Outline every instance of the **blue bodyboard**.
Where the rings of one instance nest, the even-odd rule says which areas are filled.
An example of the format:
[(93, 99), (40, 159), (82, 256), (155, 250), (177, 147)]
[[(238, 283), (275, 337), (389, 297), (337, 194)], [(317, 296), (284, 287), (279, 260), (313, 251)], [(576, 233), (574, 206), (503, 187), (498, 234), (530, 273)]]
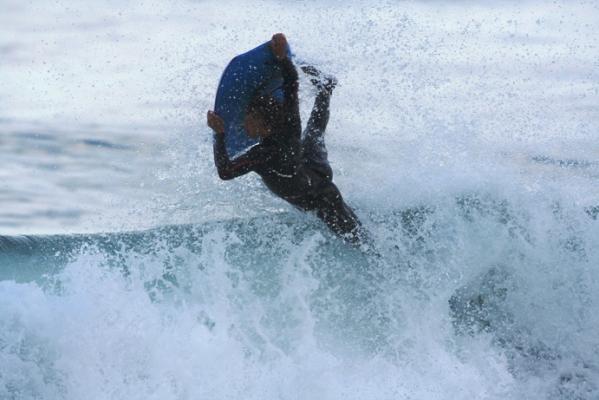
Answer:
[(216, 95), (214, 111), (225, 121), (225, 141), (228, 154), (233, 157), (241, 153), (258, 142), (248, 137), (243, 126), (246, 107), (255, 95), (268, 93), (274, 96), (278, 101), (283, 101), (283, 94), (282, 89), (283, 81), (281, 71), (270, 48), (270, 42), (266, 42), (252, 50), (237, 56), (228, 64), (221, 77)]

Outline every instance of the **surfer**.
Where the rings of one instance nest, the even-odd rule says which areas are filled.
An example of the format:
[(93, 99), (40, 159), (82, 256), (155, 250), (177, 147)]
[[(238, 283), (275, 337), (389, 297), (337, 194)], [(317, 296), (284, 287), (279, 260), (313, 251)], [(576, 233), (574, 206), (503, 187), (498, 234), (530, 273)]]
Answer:
[(313, 212), (334, 232), (350, 243), (359, 244), (365, 236), (359, 220), (352, 209), (346, 204), (339, 190), (333, 182), (333, 172), (328, 161), (328, 155), (324, 140), (324, 134), (329, 118), (330, 99), (337, 82), (334, 77), (324, 75), (313, 66), (305, 66), (301, 69), (311, 77), (311, 81), (317, 90), (315, 102), (302, 139), (298, 97), (298, 74), (294, 65), (287, 55), (287, 41), (285, 36), (280, 33), (272, 37), (270, 47), (283, 74), (283, 103), (279, 103), (270, 95), (257, 95), (250, 102), (247, 108), (244, 123), (245, 132), (250, 138), (258, 138), (260, 142), (238, 157), (230, 159), (226, 149), (224, 136), (225, 128), (224, 120), (212, 111), (208, 111), (207, 118), (208, 126), (215, 132), (214, 149), (214, 160), (220, 179), (229, 180), (253, 171), (260, 175), (267, 187), (275, 194), (301, 210)]

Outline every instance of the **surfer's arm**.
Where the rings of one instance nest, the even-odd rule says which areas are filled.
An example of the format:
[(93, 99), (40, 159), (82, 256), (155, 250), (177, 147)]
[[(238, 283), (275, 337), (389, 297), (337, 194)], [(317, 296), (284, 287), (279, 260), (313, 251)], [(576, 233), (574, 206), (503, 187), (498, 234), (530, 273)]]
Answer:
[(284, 107), (285, 123), (293, 129), (288, 130), (299, 137), (301, 136), (301, 121), (299, 111), (298, 88), (299, 88), (298, 75), (296, 68), (291, 60), (287, 57), (277, 60), (281, 69), (283, 78)]
[(283, 83), (282, 89), (284, 94), (283, 105), (283, 110), (286, 128), (285, 132), (299, 140), (301, 136), (301, 122), (299, 112), (298, 90), (299, 86), (297, 71), (293, 63), (288, 56), (288, 43), (285, 35), (281, 33), (274, 34), (270, 44), (277, 63), (282, 73)]
[(257, 147), (253, 147), (249, 151), (233, 160), (230, 159), (226, 149), (226, 145), (224, 137), (225, 133), (225, 125), (224, 120), (213, 111), (208, 111), (207, 116), (207, 124), (214, 132), (214, 143), (213, 145), (215, 165), (217, 169), (219, 177), (224, 180), (229, 180), (247, 173), (255, 169), (258, 165), (262, 163), (264, 159), (261, 155)]
[(227, 152), (223, 133), (215, 133), (214, 138), (214, 157), (215, 165), (217, 169), (219, 177), (224, 180), (229, 180), (253, 171), (264, 162), (264, 160), (256, 145), (244, 154), (231, 160)]
[(298, 87), (299, 89), (298, 74), (296, 68), (292, 61), (287, 57), (278, 60), (278, 64), (281, 69), (283, 80), (283, 86), (284, 100), (286, 105), (294, 106), (298, 106)]

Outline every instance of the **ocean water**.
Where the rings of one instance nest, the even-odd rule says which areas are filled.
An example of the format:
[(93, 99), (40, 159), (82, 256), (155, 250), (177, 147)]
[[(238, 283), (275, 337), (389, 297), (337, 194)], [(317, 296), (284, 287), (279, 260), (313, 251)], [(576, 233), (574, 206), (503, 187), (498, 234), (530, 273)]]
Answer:
[[(599, 399), (599, 1), (402, 2), (144, 1), (0, 1), (0, 399)], [(232, 56), (256, 46), (278, 31), (285, 32), (297, 58), (314, 63), (338, 77), (326, 139), (337, 185), (372, 235), (379, 258), (341, 243), (314, 217), (296, 211), (268, 193), (256, 175), (222, 183), (215, 174), (205, 112), (211, 108), (219, 75)], [(307, 117), (314, 94), (303, 76), (300, 86), (302, 116)]]

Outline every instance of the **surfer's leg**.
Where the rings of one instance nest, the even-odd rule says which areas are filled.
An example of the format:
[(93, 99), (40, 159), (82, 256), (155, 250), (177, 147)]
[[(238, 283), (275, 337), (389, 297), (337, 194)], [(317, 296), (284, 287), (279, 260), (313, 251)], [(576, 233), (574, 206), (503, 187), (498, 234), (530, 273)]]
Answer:
[(320, 90), (316, 96), (311, 114), (306, 127), (304, 142), (315, 142), (322, 141), (322, 139), (328, 123), (330, 115), (330, 100), (332, 92), (325, 90)]
[(362, 226), (358, 218), (352, 209), (344, 201), (341, 194), (335, 185), (331, 183), (323, 190), (319, 194), (316, 211), (317, 216), (334, 232), (348, 242), (355, 244), (360, 244), (364, 236)]
[(328, 154), (324, 139), (324, 134), (329, 120), (330, 112), (330, 99), (334, 86), (332, 83), (330, 86), (322, 87), (319, 91), (316, 97), (313, 108), (304, 133), (303, 146), (303, 151), (304, 159), (307, 165), (324, 175), (327, 179), (332, 180), (333, 174), (332, 170), (328, 162)]
[(313, 140), (318, 142), (318, 138), (323, 136), (329, 120), (330, 110), (330, 98), (334, 89), (337, 85), (337, 81), (335, 77), (330, 75), (325, 75), (313, 66), (302, 66), (301, 69), (310, 76), (311, 81), (318, 91), (310, 117), (307, 124), (305, 139), (309, 141)]

